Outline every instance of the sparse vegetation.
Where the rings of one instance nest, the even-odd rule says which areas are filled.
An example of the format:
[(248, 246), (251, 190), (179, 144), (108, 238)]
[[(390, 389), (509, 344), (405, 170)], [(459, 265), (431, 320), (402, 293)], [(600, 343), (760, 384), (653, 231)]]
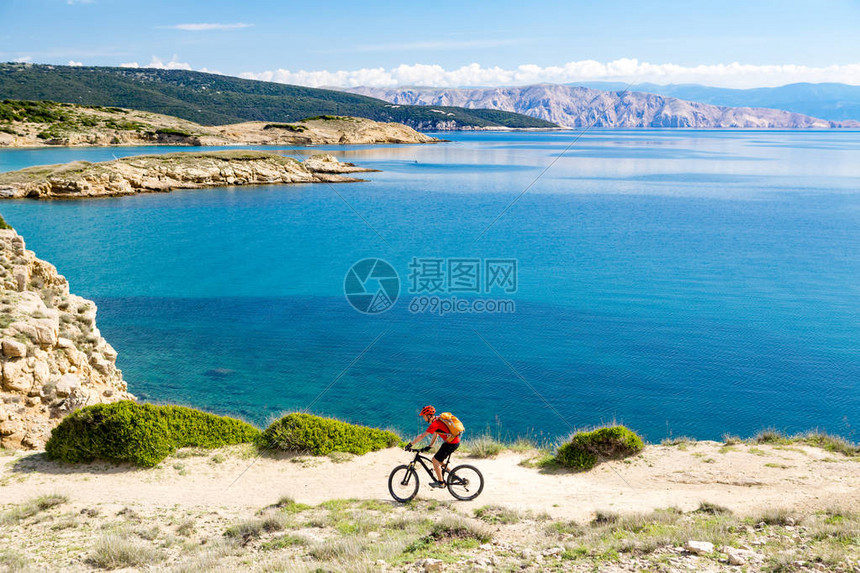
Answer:
[[(733, 515), (727, 508), (706, 501), (689, 513), (672, 508), (640, 513), (598, 511), (590, 521), (556, 520), (495, 504), (475, 509), (475, 520), (458, 513), (457, 504), (426, 500), (402, 507), (371, 500), (333, 499), (314, 507), (300, 504), (286, 495), (251, 519), (240, 519), (215, 513), (187, 514), (187, 509), (176, 507), (138, 516), (128, 509), (101, 517), (102, 535), (89, 550), (83, 545), (87, 564), (99, 569), (158, 568), (174, 571), (222, 570), (227, 571), (372, 571), (421, 567), (427, 557), (467, 570), (490, 567), (494, 570), (589, 571), (616, 567), (620, 570), (661, 570), (769, 571), (776, 565), (789, 566), (791, 571), (816, 570), (850, 571), (860, 552), (860, 516), (838, 508), (802, 515), (783, 509), (774, 509), (747, 517)], [(0, 569), (18, 571), (61, 567), (69, 559), (64, 551), (47, 558), (49, 552), (37, 551), (38, 561), (11, 549), (0, 549)], [(89, 539), (95, 524), (88, 518), (58, 530), (53, 525), (67, 520), (68, 514), (47, 519), (24, 521), (7, 526), (4, 532), (43, 527), (42, 531), (60, 532), (64, 539)], [(713, 554), (697, 556), (683, 549), (689, 540), (708, 541), (716, 546)], [(736, 570), (726, 563), (728, 552), (747, 546), (740, 551), (747, 564)], [(41, 544), (57, 544), (49, 535), (35, 535)], [(286, 509), (298, 506), (305, 509), (294, 514)], [(183, 537), (172, 537), (172, 530)]]
[(483, 435), (467, 441), (465, 445), (469, 455), (476, 458), (491, 458), (495, 457), (505, 449), (505, 445), (489, 435)]
[(161, 560), (163, 555), (154, 548), (143, 543), (131, 540), (124, 535), (109, 534), (100, 538), (95, 544), (86, 561), (96, 567), (104, 569), (115, 569), (147, 565)]
[(520, 512), (509, 508), (495, 505), (490, 505), (474, 510), (475, 517), (488, 523), (495, 524), (499, 523), (504, 524), (518, 523), (522, 518)]
[(763, 430), (749, 440), (749, 443), (772, 445), (776, 447), (784, 447), (792, 445), (807, 445), (820, 448), (830, 452), (842, 454), (846, 456), (855, 456), (860, 455), (860, 444), (852, 442), (842, 437), (815, 430), (791, 436), (772, 428)]
[(37, 497), (15, 506), (0, 515), (0, 524), (14, 524), (22, 521), (54, 507), (68, 502), (68, 497), (57, 494), (50, 494)]
[(729, 515), (733, 512), (727, 508), (723, 506), (709, 502), (702, 501), (696, 511), (699, 513), (704, 513), (714, 515)]
[(180, 129), (172, 128), (160, 128), (155, 131), (156, 136), (157, 135), (175, 136), (182, 137), (193, 137), (193, 134)]
[(259, 537), (264, 532), (272, 532), (284, 530), (285, 520), (283, 516), (277, 515), (270, 515), (262, 518), (247, 520), (239, 523), (228, 528), (223, 534), (227, 537), (242, 539)]
[(31, 570), (29, 566), (29, 561), (26, 556), (16, 551), (3, 549), (5, 550), (0, 550), (0, 570), (1, 570), (7, 573), (23, 573)]

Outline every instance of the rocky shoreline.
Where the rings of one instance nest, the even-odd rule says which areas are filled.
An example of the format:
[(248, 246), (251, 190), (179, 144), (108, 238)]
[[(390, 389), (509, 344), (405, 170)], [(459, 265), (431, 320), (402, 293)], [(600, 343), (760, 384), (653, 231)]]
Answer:
[(33, 167), (0, 174), (0, 198), (34, 198), (38, 199), (83, 198), (119, 196), (150, 192), (166, 192), (176, 189), (193, 189), (222, 186), (305, 183), (335, 183), (364, 181), (345, 174), (376, 171), (340, 161), (328, 154), (314, 155), (302, 162), (276, 153), (255, 151), (213, 151), (209, 152), (187, 152), (129, 157), (106, 162), (94, 163), (79, 161), (66, 164)]
[(0, 390), (0, 447), (15, 449), (42, 448), (50, 434), (50, 430), (60, 422), (62, 417), (76, 408), (88, 405), (135, 398), (127, 391), (127, 386), (115, 364), (117, 353), (101, 336), (96, 324), (96, 305), (91, 301), (70, 293), (68, 282), (51, 264), (37, 258), (32, 251), (26, 250), (24, 239), (11, 229), (1, 229), (0, 234), (0, 363), (2, 367), (2, 386)]

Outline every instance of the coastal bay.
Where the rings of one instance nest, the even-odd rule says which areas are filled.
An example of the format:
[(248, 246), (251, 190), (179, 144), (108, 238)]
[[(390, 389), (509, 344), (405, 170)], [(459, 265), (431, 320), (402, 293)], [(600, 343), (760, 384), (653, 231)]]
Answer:
[[(413, 429), (414, 420), (391, 395), (418, 396), (429, 383), (438, 402), (455, 403), (474, 428), (498, 427), (509, 436), (539, 431), (551, 438), (570, 431), (561, 419), (549, 417), (539, 429), (529, 422), (544, 406), (472, 332), (476, 329), (573, 423), (584, 426), (618, 418), (654, 442), (671, 435), (718, 440), (726, 431), (747, 437), (770, 425), (794, 434), (815, 427), (846, 436), (860, 414), (856, 384), (860, 371), (852, 345), (858, 337), (856, 218), (857, 135), (850, 132), (633, 132), (596, 130), (583, 137), (480, 241), (473, 240), (570, 143), (571, 133), (456, 134), (453, 144), (426, 146), (332, 146), (297, 149), (303, 156), (324, 152), (379, 172), (367, 183), (341, 183), (335, 189), (391, 245), (387, 245), (329, 187), (320, 185), (231, 187), (136, 195), (92, 201), (4, 201), (3, 214), (40, 257), (58, 265), (77, 293), (99, 304), (99, 327), (114, 347), (131, 391), (146, 400), (178, 402), (246, 418), (259, 424), (282, 411), (304, 407), (381, 332), (389, 331), (314, 407), (321, 413), (377, 425)], [(517, 258), (520, 274), (515, 314), (434, 315), (409, 313), (409, 261), (423, 256)], [(343, 276), (354, 262), (374, 255), (389, 261), (401, 275), (403, 299), (385, 314), (369, 318), (353, 311), (343, 295)], [(93, 158), (139, 149), (76, 149), (10, 150), (0, 153), (0, 163), (12, 167)]]

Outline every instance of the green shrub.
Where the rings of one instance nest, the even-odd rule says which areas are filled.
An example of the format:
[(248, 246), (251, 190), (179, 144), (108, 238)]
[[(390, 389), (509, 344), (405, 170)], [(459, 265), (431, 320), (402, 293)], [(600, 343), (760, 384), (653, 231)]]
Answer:
[(301, 125), (296, 125), (280, 123), (272, 123), (266, 124), (263, 128), (264, 130), (275, 129), (284, 129), (293, 132), (302, 132), (306, 131), (306, 127)]
[(48, 457), (72, 463), (90, 462), (96, 459), (119, 462), (129, 462), (146, 467), (154, 466), (179, 448), (188, 447), (212, 448), (239, 443), (251, 442), (259, 436), (259, 430), (240, 420), (220, 416), (181, 406), (162, 406), (123, 401), (110, 404), (100, 404), (83, 408), (66, 417), (53, 431), (46, 445)]
[(320, 120), (327, 121), (342, 120), (349, 121), (353, 119), (347, 116), (327, 115), (318, 115), (316, 116), (308, 117), (299, 121), (302, 122)]
[(1, 215), (0, 217), (0, 229), (12, 229), (12, 228), (5, 220)]
[(258, 444), (261, 448), (324, 455), (334, 452), (345, 452), (359, 455), (397, 445), (400, 439), (397, 435), (389, 431), (352, 424), (337, 420), (301, 413), (291, 413), (273, 422), (260, 437)]
[(179, 129), (171, 128), (158, 128), (155, 133), (158, 135), (174, 135), (184, 137), (192, 137), (193, 134), (184, 131)]
[(569, 442), (559, 448), (555, 459), (561, 465), (578, 469), (585, 470), (592, 468), (600, 461), (611, 459), (620, 459), (640, 452), (644, 446), (642, 439), (632, 431), (622, 425), (601, 428), (587, 432), (580, 432), (573, 435)]
[[(143, 131), (147, 126), (139, 122), (134, 121), (116, 120), (111, 119), (104, 122), (105, 127), (112, 128), (112, 129), (130, 131)], [(189, 135), (178, 130), (175, 130), (168, 128), (157, 130), (157, 133), (175, 133), (179, 135)]]

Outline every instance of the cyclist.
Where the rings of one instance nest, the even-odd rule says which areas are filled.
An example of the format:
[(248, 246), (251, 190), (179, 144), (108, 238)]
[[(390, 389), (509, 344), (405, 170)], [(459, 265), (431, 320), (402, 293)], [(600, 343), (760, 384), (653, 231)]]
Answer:
[(406, 446), (406, 450), (410, 451), (414, 445), (428, 436), (432, 436), (430, 447), (434, 445), (438, 437), (442, 437), (443, 443), (432, 459), (433, 468), (437, 479), (429, 484), (432, 488), (440, 488), (445, 486), (442, 477), (441, 467), (443, 462), (460, 446), (460, 439), (459, 435), (453, 435), (445, 424), (435, 415), (436, 410), (431, 404), (423, 408), (419, 414), (429, 425), (425, 432), (417, 436), (411, 443)]

